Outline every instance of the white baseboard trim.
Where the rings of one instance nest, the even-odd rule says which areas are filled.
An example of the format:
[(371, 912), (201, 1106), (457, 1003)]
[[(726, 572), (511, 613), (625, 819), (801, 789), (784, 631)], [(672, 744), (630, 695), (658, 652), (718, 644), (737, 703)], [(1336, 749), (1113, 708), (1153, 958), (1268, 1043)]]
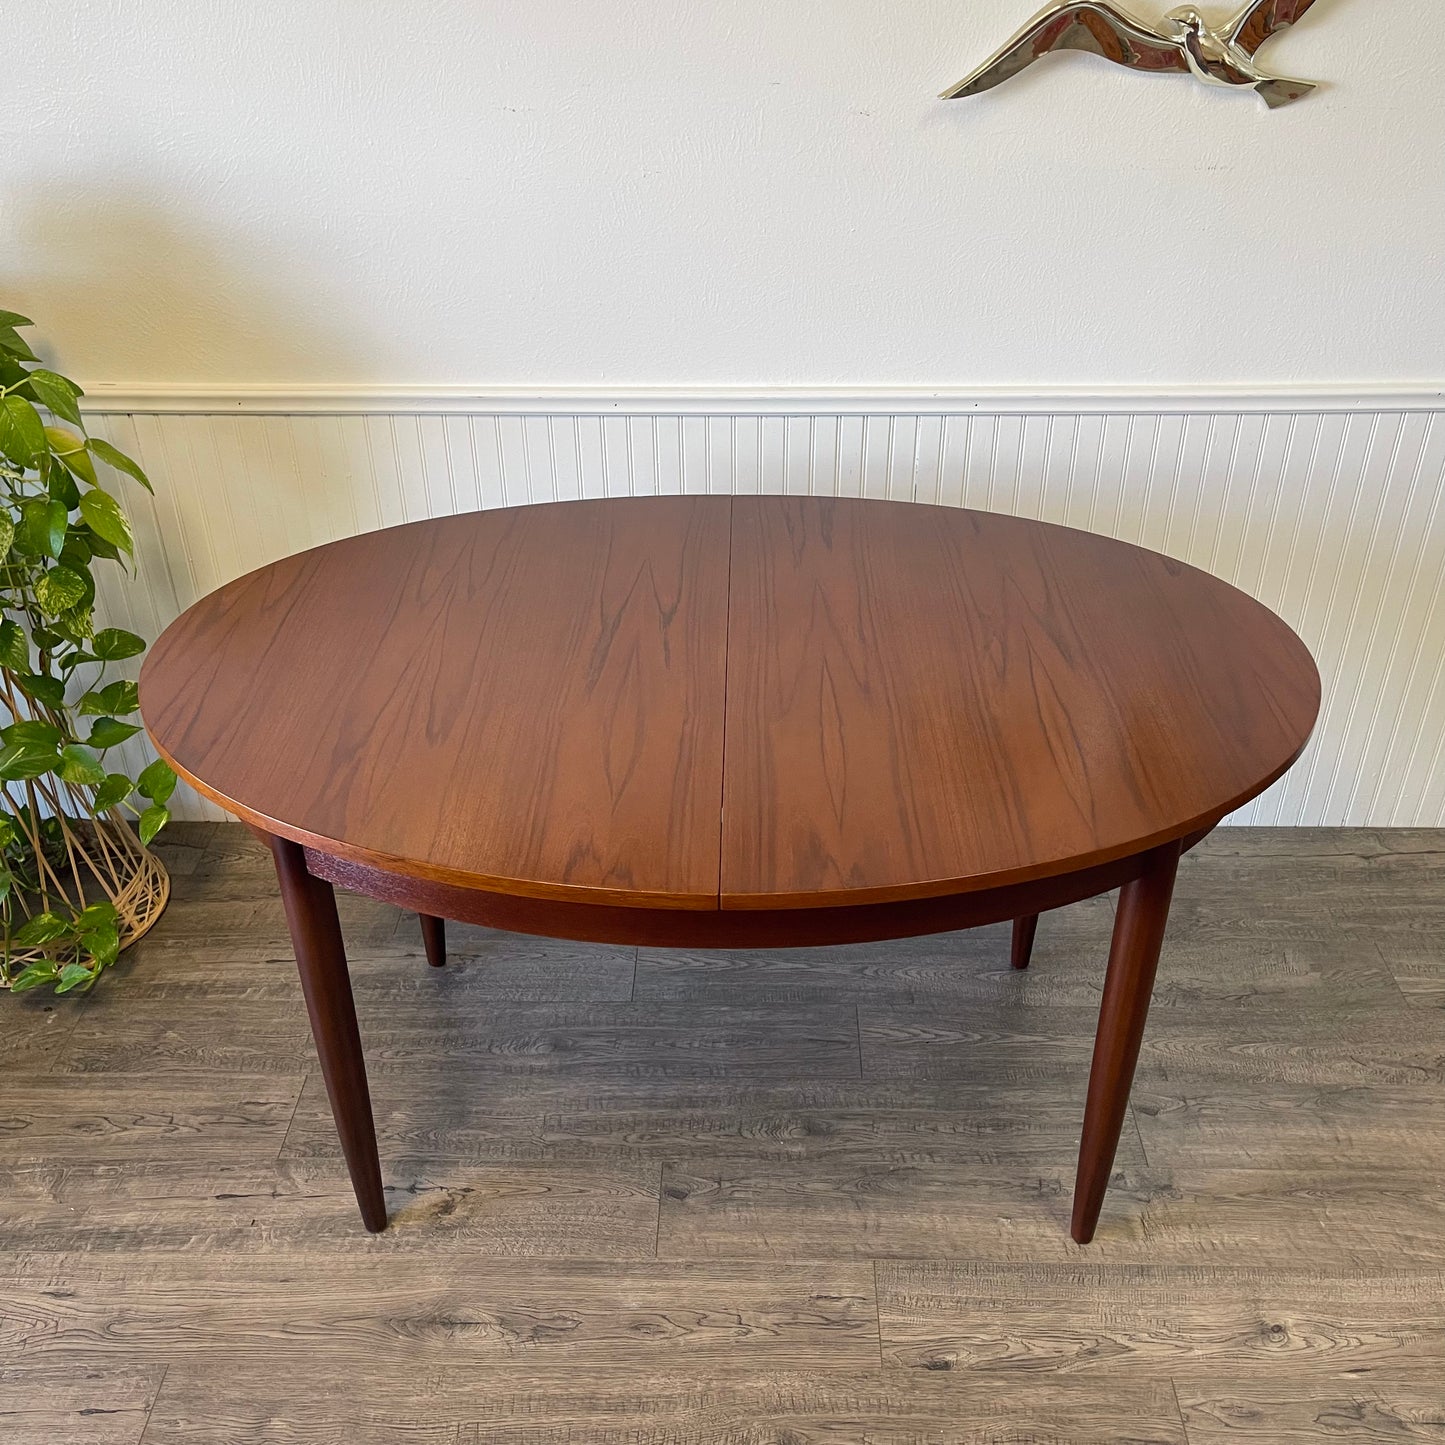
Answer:
[(1444, 381), (1409, 385), (1365, 383), (1348, 386), (1041, 388), (1007, 387), (838, 387), (798, 388), (658, 387), (278, 386), (96, 385), (87, 389), (83, 407), (96, 414), (200, 414), (223, 415), (484, 414), (795, 416), (820, 415), (1098, 415), (1121, 414), (1400, 413), (1445, 411)]

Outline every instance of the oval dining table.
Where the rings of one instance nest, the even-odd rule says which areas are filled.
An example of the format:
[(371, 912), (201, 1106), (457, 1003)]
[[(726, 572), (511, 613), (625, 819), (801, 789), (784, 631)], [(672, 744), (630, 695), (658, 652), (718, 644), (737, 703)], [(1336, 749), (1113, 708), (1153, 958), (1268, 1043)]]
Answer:
[(139, 680), (142, 713), (154, 745), (195, 788), (269, 842), (333, 1114), (366, 1229), (384, 1230), (387, 1216), (363, 1055), (333, 885), (418, 912), (430, 963), (445, 962), (444, 919), (577, 940), (697, 948), (783, 948), (922, 935), (1012, 920), (1012, 966), (1026, 968), (1039, 913), (1119, 889), (1085, 1105), (1070, 1232), (1082, 1244), (1094, 1236), (1125, 1116), (1180, 855), (1283, 774), (1304, 748), (1319, 709), (1320, 679), (1306, 647), (1284, 622), (1243, 592), (1180, 561), (1099, 535), (1013, 516), (903, 502), (774, 496), (663, 496), (549, 503), (426, 520), (332, 542), (260, 568), (199, 600), (155, 642)]

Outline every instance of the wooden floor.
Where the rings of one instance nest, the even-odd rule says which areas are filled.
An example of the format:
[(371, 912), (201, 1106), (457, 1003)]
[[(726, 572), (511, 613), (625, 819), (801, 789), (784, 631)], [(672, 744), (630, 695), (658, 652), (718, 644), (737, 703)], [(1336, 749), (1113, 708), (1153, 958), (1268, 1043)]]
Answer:
[(192, 826), (169, 838), (176, 897), (162, 923), (87, 1000), (0, 999), (0, 1439), (7, 1445), (325, 1444), (912, 1445), (969, 1441), (1288, 1445), (1309, 1441), (1445, 1441), (1445, 834), (1223, 830), (1185, 861), (1115, 1183), (1092, 1247), (1067, 1238), (1073, 1162), (1111, 910), (1105, 899), (1044, 917), (1031, 972), (1010, 973), (1005, 928), (907, 942), (789, 953), (695, 954), (558, 943), (455, 927), (449, 968), (427, 969), (415, 920), (363, 899), (343, 899), (394, 1227), (376, 1238), (362, 1232), (326, 1108), (267, 858), (239, 827)]

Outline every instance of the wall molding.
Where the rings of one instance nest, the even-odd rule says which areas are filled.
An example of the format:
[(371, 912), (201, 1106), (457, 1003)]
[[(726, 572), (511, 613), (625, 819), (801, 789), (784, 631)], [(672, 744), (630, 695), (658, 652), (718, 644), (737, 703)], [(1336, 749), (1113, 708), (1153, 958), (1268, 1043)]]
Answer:
[(286, 386), (192, 386), (177, 384), (96, 384), (88, 389), (82, 405), (90, 412), (153, 415), (631, 415), (648, 416), (967, 415), (1127, 415), (1420, 413), (1445, 410), (1445, 381), (1405, 385), (1392, 383), (1242, 387), (813, 387), (758, 387)]

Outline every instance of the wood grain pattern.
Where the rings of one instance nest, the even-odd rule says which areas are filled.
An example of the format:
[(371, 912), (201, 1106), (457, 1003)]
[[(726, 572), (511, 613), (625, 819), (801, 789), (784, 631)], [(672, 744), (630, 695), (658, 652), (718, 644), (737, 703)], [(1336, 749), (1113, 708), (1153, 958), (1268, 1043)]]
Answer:
[(1090, 534), (995, 514), (863, 501), (741, 497), (734, 499), (722, 867), (724, 908), (766, 909), (874, 902), (996, 887), (1128, 856), (1213, 823), (1281, 775), (1303, 747), (1319, 706), (1319, 678), (1305, 648), (1284, 624), (1243, 594), (1181, 563)]
[(219, 1371), (183, 1360), (170, 1367), (145, 1445), (227, 1445), (290, 1442), (307, 1445), (583, 1445), (1125, 1445), (1187, 1445), (1172, 1390), (1166, 1381), (1012, 1380), (1007, 1386), (936, 1372), (898, 1380), (861, 1369), (708, 1370), (677, 1362), (633, 1368), (550, 1368), (533, 1355), (480, 1369), (442, 1363), (423, 1371), (409, 1370), (378, 1352), (341, 1374), (327, 1360), (314, 1361), (292, 1345), (291, 1372), (301, 1386), (278, 1396), (262, 1365), (244, 1360)]
[(188, 1156), (229, 1158), (253, 1148), (279, 1150), (294, 1116), (305, 1076), (302, 1072), (292, 1078), (269, 1076), (246, 1080), (232, 1078), (222, 1082), (200, 1075), (181, 1086), (161, 1084), (151, 1076), (125, 1077), (50, 1075), (41, 1080), (7, 1077), (0, 1109), (0, 1132), (6, 1164), (67, 1161), (88, 1162), (143, 1158), (172, 1150), (183, 1150)]
[[(34, 1259), (74, 1249), (92, 1258), (205, 1254), (213, 1258), (330, 1255), (337, 1263), (352, 1258), (357, 1230), (354, 1191), (340, 1156), (276, 1159), (275, 1152), (236, 1146), (229, 1160), (206, 1154), (191, 1159), (178, 1146), (143, 1158), (92, 1163), (58, 1160), (0, 1166), (8, 1255)], [(482, 1159), (478, 1151), (462, 1159), (419, 1157), (391, 1148), (386, 1158), (386, 1202), (392, 1225), (376, 1239), (376, 1256), (411, 1255), (424, 1240), (428, 1251), (502, 1259), (648, 1260), (655, 1256), (659, 1163), (623, 1157)]]
[[(1139, 859), (1126, 857), (1064, 873), (983, 890), (827, 907), (793, 907), (713, 910), (614, 905), (540, 898), (457, 887), (453, 884), (415, 878), (306, 849), (307, 864), (311, 874), (372, 898), (498, 929), (585, 941), (659, 946), (725, 948), (789, 947), (898, 938), (985, 925), (1016, 916), (1020, 909), (1053, 909), (1094, 896), (1127, 882), (1138, 873)], [(1192, 846), (1202, 834), (1186, 837), (1183, 846)]]
[(1215, 1073), (1174, 1071), (1167, 1081), (1136, 1080), (1132, 1109), (1144, 1147), (1155, 1165), (1188, 1168), (1227, 1168), (1307, 1169), (1324, 1157), (1346, 1157), (1361, 1169), (1392, 1169), (1405, 1159), (1415, 1168), (1445, 1172), (1445, 1129), (1439, 1129), (1439, 1103), (1430, 1093), (1399, 1085), (1363, 1084), (1298, 1087), (1273, 1083), (1257, 1091), (1231, 1084)]
[(1402, 991), (1422, 1008), (1445, 1011), (1445, 927), (1438, 932), (1417, 937), (1395, 938), (1380, 945), (1381, 957)]
[(934, 992), (954, 1000), (958, 989), (978, 988), (997, 998), (998, 976), (994, 971), (1009, 949), (1006, 927), (993, 925), (956, 933), (933, 934), (905, 943), (882, 941), (837, 948), (798, 947), (781, 950), (639, 949), (633, 997), (652, 1000), (691, 999), (701, 1004), (790, 1003), (852, 1001), (908, 1006)]
[[(359, 1017), (374, 1080), (436, 1061), (441, 1050), (461, 1076), (457, 1087), (476, 1089), (512, 1076), (584, 1075), (597, 1079), (704, 1078), (777, 1081), (806, 1070), (815, 1079), (858, 1078), (859, 1059), (856, 1009), (846, 1004), (821, 1008), (757, 1007), (703, 1010), (691, 1004), (655, 1005), (643, 1014), (624, 1001), (494, 1002), (469, 1008), (450, 995), (409, 998), (381, 990), (371, 1001), (358, 997)], [(247, 1000), (186, 1001), (182, 1024), (172, 998), (146, 999), (77, 1021), (77, 1035), (56, 1071), (100, 1076), (144, 1072), (155, 1075), (299, 1073), (315, 1065), (304, 1014), (293, 996), (275, 995)]]
[[(430, 1174), (442, 1175), (442, 1160), (576, 1164), (591, 1161), (811, 1161), (849, 1157), (925, 1168), (937, 1164), (968, 1164), (1020, 1169), (1052, 1168), (1067, 1157), (1078, 1136), (1078, 1109), (1072, 1080), (1064, 1078), (1009, 1087), (1003, 1081), (925, 1089), (891, 1083), (815, 1080), (809, 1088), (737, 1078), (721, 1083), (621, 1082), (566, 1076), (536, 1087), (487, 1087), (484, 1096), (460, 1106), (452, 1076), (430, 1068), (389, 1079), (377, 1098), (377, 1128), (382, 1159), (431, 1160)], [(297, 1104), (280, 1159), (339, 1158), (340, 1149), (323, 1089), (312, 1081)], [(1144, 1168), (1144, 1152), (1132, 1130), (1121, 1144), (1120, 1167)]]
[(906, 1370), (1128, 1376), (1166, 1369), (1175, 1379), (1315, 1378), (1323, 1390), (1331, 1377), (1428, 1368), (1445, 1357), (1445, 1274), (1267, 1267), (1239, 1260), (1185, 1266), (1068, 1264), (973, 1262), (884, 1262), (878, 1267), (885, 1362)]
[(454, 1253), (445, 1278), (421, 1276), (402, 1252), (349, 1260), (345, 1273), (319, 1289), (316, 1278), (299, 1279), (290, 1261), (212, 1259), (189, 1268), (183, 1259), (159, 1260), (148, 1270), (133, 1261), (56, 1260), (67, 1283), (63, 1290), (3, 1280), (12, 1304), (10, 1343), (38, 1362), (204, 1358), (221, 1365), (271, 1355), (298, 1332), (290, 1322), (301, 1314), (311, 1322), (301, 1330), (308, 1353), (347, 1362), (405, 1344), (415, 1366), (461, 1362), (502, 1366), (520, 1360), (578, 1368), (673, 1363), (724, 1374), (772, 1365), (782, 1369), (874, 1368), (878, 1361), (877, 1317), (872, 1266), (841, 1263), (821, 1269), (748, 1263), (718, 1264), (703, 1275), (675, 1262), (534, 1261), (518, 1264)]
[(79, 1366), (20, 1365), (0, 1368), (0, 1436), (7, 1445), (140, 1445), (154, 1400), (166, 1372), (163, 1367), (109, 1369)]
[(703, 908), (716, 907), (729, 504), (726, 499), (678, 499), (522, 508), (443, 519), (356, 537), (286, 559), (221, 588), (183, 615), (151, 648), (140, 682), (143, 712), (156, 745), (209, 797), (270, 833), (412, 876), (532, 896)]
[(78, 1021), (77, 1011), (56, 1008), (56, 999), (37, 992), (7, 997), (5, 1001), (19, 1025), (0, 1029), (0, 1067), (8, 1077), (45, 1072), (62, 1052)]
[(1431, 1445), (1445, 1443), (1445, 1407), (1442, 1403), (1437, 1370), (1423, 1369), (1417, 1372), (1369, 1373), (1362, 1378), (1326, 1383), (1313, 1381), (1216, 1383), (1211, 1387), (1181, 1389), (1180, 1404), (1190, 1445), (1316, 1445), (1323, 1441), (1424, 1443)]
[[(1334, 1040), (1293, 1038), (1286, 1017), (1263, 1020), (1228, 1037), (1228, 1020), (1202, 1024), (1176, 1016), (1160, 1018), (1156, 1008), (1152, 1036), (1145, 1038), (1137, 1071), (1141, 1092), (1157, 1088), (1166, 1093), (1172, 1079), (1198, 1079), (1202, 1073), (1229, 1092), (1283, 1090), (1283, 1109), (1297, 1089), (1438, 1083), (1445, 1079), (1445, 1057), (1438, 1028), (1413, 1031), (1407, 1014), (1396, 1030), (1383, 1018), (1341, 1050), (1338, 1031)], [(893, 1008), (859, 1005), (865, 1078), (964, 1081), (978, 1077), (980, 1072), (1015, 1081), (1055, 1076), (1068, 1067), (1082, 1089), (1092, 1050), (1092, 1038), (1074, 1032), (1080, 1021), (1076, 1009), (1024, 1008), (1006, 1021), (974, 1009), (947, 1009), (938, 1001), (931, 1007)]]
[(804, 1161), (743, 1161), (695, 1157), (665, 1170), (658, 1249), (667, 1258), (990, 1258), (1024, 1262), (1106, 1259), (1115, 1263), (1200, 1264), (1222, 1256), (1290, 1268), (1306, 1267), (1323, 1252), (1357, 1270), (1439, 1270), (1445, 1227), (1445, 1207), (1428, 1170), (1377, 1172), (1328, 1164), (1305, 1170), (1116, 1169), (1097, 1238), (1085, 1253), (1068, 1236), (1072, 1176), (1067, 1169), (982, 1168), (943, 1161), (915, 1164), (841, 1157)]
[(982, 891), (1106, 864), (1209, 827), (1279, 777), (1304, 745), (1319, 705), (1319, 679), (1303, 645), (1278, 619), (1238, 590), (1163, 556), (1081, 532), (993, 514), (869, 501), (769, 497), (578, 502), (470, 514), (351, 538), (271, 565), (211, 594), (165, 631), (142, 671), (141, 702), (153, 740), (202, 791), (256, 825), (334, 858), (454, 889), (575, 904), (687, 910), (775, 910), (883, 903)]
[(1370, 1439), (1440, 1444), (1438, 1368), (1445, 1328), (1445, 1218), (1439, 1190), (1445, 1049), (1438, 999), (1400, 992), (1382, 957), (1407, 981), (1440, 975), (1440, 835), (1220, 830), (1181, 866), (1131, 1113), (1099, 1236), (1085, 1253), (1067, 1238), (1068, 1169), (1113, 910), (1101, 899), (1044, 917), (1029, 971), (1009, 969), (1007, 930), (783, 953), (643, 952), (631, 992), (632, 950), (455, 928), (448, 968), (427, 970), (414, 918), (370, 904), (350, 971), (364, 1035), (374, 1044), (373, 1095), (393, 1228), (363, 1234), (302, 1017), (298, 986), (276, 912), (268, 853), (234, 826), (191, 848), (190, 878), (155, 931), (86, 999), (3, 1001), (10, 1056), (0, 1120), (0, 1438), (29, 1445), (652, 1445), (1119, 1445), (1199, 1445), (1314, 1445)]

